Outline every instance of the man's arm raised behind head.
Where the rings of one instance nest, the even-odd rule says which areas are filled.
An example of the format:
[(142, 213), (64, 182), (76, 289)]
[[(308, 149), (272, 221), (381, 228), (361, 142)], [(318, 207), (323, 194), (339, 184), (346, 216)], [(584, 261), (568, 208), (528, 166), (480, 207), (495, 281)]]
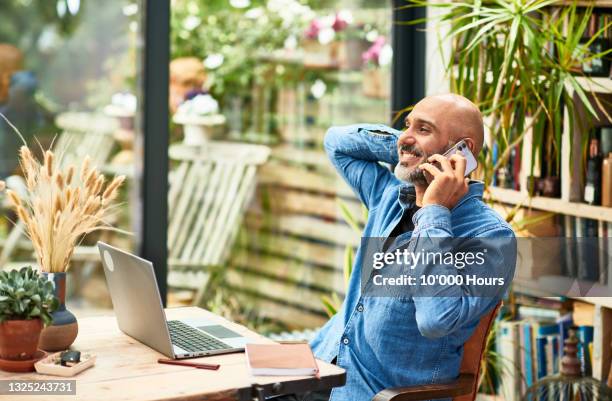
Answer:
[(360, 124), (332, 128), (327, 131), (324, 141), (325, 150), (337, 170), (358, 196), (368, 209), (372, 209), (378, 202), (386, 186), (395, 179), (394, 175), (386, 168), (380, 165), (379, 162), (398, 164), (397, 141), (401, 132), (381, 124)]

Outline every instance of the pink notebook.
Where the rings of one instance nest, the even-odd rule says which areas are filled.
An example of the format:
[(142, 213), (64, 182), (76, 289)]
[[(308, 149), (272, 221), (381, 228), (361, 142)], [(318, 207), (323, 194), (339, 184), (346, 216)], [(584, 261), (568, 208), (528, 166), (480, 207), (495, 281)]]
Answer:
[(246, 344), (246, 351), (247, 359), (252, 375), (287, 376), (318, 375), (319, 370), (316, 361), (309, 344)]

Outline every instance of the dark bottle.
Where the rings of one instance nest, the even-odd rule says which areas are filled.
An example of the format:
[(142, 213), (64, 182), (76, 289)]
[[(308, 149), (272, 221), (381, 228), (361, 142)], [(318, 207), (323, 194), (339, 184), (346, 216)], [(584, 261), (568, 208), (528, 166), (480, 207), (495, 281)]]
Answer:
[(589, 144), (587, 165), (586, 182), (584, 190), (584, 201), (591, 205), (599, 205), (601, 202), (601, 177), (602, 157), (600, 151), (599, 142), (597, 138), (591, 138)]

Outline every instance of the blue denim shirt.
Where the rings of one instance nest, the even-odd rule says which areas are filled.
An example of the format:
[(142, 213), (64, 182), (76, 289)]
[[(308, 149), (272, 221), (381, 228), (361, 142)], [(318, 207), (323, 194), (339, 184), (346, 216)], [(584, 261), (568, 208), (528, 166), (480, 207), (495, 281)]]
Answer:
[[(330, 363), (336, 357), (336, 363), (347, 370), (346, 386), (332, 389), (331, 400), (353, 401), (368, 400), (384, 388), (451, 381), (458, 375), (464, 345), (482, 316), (498, 303), (507, 289), (506, 284), (495, 297), (454, 296), (450, 297), (364, 297), (361, 291), (361, 254), (358, 249), (343, 305), (317, 334), (311, 345), (317, 357)], [(406, 190), (411, 185), (396, 178), (389, 169), (380, 165), (379, 161), (391, 164), (398, 164), (397, 143), (400, 131), (378, 124), (362, 124), (330, 128), (325, 137), (324, 146), (334, 166), (369, 210), (369, 216), (362, 237), (387, 237), (400, 220), (403, 212), (414, 205), (414, 198), (406, 197)], [(451, 211), (440, 205), (429, 205), (418, 210), (413, 217), (414, 231), (402, 234), (396, 241), (402, 238), (409, 240), (421, 237), (515, 237), (511, 227), (495, 212), (482, 201), (483, 183), (474, 181), (469, 184), (469, 191)], [(495, 270), (510, 283), (514, 273), (515, 263), (500, 259), (498, 264), (486, 268)]]

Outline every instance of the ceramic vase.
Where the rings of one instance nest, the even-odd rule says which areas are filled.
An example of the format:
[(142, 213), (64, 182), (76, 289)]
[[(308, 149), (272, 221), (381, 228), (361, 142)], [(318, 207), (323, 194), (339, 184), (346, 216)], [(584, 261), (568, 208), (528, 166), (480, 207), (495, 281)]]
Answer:
[(46, 351), (59, 351), (67, 349), (76, 339), (78, 332), (78, 325), (76, 317), (70, 311), (66, 309), (65, 301), (66, 293), (66, 272), (59, 273), (42, 273), (46, 278), (54, 283), (54, 295), (58, 298), (60, 303), (58, 309), (52, 313), (52, 324), (43, 329), (39, 343), (39, 348)]

